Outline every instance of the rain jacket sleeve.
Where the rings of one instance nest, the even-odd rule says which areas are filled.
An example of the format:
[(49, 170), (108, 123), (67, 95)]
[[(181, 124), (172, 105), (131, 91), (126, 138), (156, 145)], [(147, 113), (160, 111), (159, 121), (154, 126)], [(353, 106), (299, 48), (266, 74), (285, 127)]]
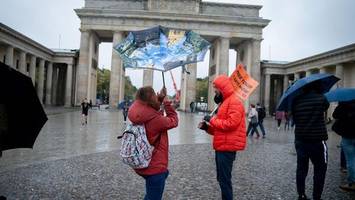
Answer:
[(164, 101), (163, 103), (166, 114), (166, 116), (160, 115), (156, 120), (158, 123), (159, 121), (159, 127), (157, 131), (158, 132), (163, 132), (176, 127), (178, 126), (178, 119), (177, 114), (170, 101)]
[(234, 130), (238, 128), (240, 123), (243, 118), (244, 112), (244, 108), (243, 110), (242, 104), (235, 102), (231, 101), (229, 105), (229, 108), (227, 112), (226, 116), (221, 117), (217, 116), (219, 115), (212, 117), (211, 121), (210, 119), (211, 133), (213, 133), (213, 129), (217, 129), (225, 131), (229, 131)]

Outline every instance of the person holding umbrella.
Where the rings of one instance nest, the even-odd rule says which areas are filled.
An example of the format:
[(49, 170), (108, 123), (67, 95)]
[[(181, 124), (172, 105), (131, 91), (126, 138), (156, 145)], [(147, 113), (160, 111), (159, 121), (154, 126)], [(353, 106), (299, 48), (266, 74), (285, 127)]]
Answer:
[(314, 166), (313, 189), (313, 199), (317, 200), (321, 199), (327, 169), (328, 155), (326, 141), (328, 138), (324, 117), (325, 111), (329, 108), (329, 103), (322, 93), (322, 86), (320, 82), (316, 81), (306, 85), (302, 89), (302, 95), (295, 97), (292, 103), (292, 115), (296, 126), (295, 131), (295, 146), (297, 154), (297, 168), (296, 177), (297, 191), (299, 195), (299, 200), (303, 200), (308, 199), (305, 193), (305, 181), (307, 176), (309, 164), (309, 160), (311, 160)]
[(213, 136), (213, 147), (215, 150), (215, 157), (217, 176), (217, 180), (219, 183), (223, 200), (233, 200), (233, 191), (231, 177), (232, 179), (231, 171), (232, 173), (233, 163), (236, 156), (236, 152), (244, 150), (246, 146), (246, 136), (245, 113), (243, 104), (235, 94), (231, 81), (226, 75), (219, 75), (214, 79), (213, 84), (215, 91), (215, 95), (214, 99), (215, 103), (219, 105), (215, 116), (207, 115), (204, 117), (204, 121), (199, 123), (198, 128), (202, 129)]
[[(169, 150), (167, 130), (177, 127), (178, 123), (178, 119), (177, 114), (170, 101), (166, 99), (166, 90), (164, 87), (160, 92), (156, 94), (153, 88), (148, 86), (139, 89), (136, 94), (136, 98), (128, 112), (128, 119), (134, 124), (144, 124), (146, 131), (146, 135), (149, 142), (154, 148), (152, 155), (152, 158), (147, 168), (135, 169), (136, 173), (144, 178), (146, 189), (145, 200), (158, 200), (162, 199), (163, 191), (164, 193), (165, 181), (169, 174), (168, 165), (169, 156), (168, 155)], [(163, 104), (163, 110), (159, 109)], [(162, 115), (165, 110), (166, 116)]]
[(339, 79), (339, 78), (331, 74), (322, 73), (318, 74), (313, 74), (298, 80), (285, 91), (282, 96), (277, 107), (277, 111), (284, 111), (291, 112), (295, 126), (295, 146), (297, 154), (297, 161), (296, 182), (298, 195), (300, 200), (304, 199), (308, 199), (305, 193), (305, 181), (307, 176), (309, 165), (309, 160), (311, 160), (314, 166), (313, 189), (313, 198), (316, 200), (321, 199), (327, 169), (328, 155), (326, 141), (328, 138), (325, 122), (325, 113), (329, 106), (329, 103), (324, 94), (330, 90)]

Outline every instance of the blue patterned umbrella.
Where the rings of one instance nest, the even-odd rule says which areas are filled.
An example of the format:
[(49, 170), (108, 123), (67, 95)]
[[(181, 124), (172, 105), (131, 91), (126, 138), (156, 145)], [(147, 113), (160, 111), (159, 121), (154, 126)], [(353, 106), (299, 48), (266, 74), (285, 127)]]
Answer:
[(158, 70), (164, 72), (180, 66), (201, 61), (203, 61), (205, 55), (211, 44), (193, 31), (189, 31), (166, 28), (161, 26), (157, 26), (146, 30), (130, 32), (128, 36), (120, 43), (113, 48), (118, 52), (124, 63), (124, 67), (129, 68), (136, 68)]

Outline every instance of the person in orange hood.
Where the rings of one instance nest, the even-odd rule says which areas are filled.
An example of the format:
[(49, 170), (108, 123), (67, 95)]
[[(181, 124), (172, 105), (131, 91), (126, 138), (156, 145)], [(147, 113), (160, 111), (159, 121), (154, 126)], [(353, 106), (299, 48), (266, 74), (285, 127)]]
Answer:
[(215, 94), (214, 100), (217, 105), (218, 103), (218, 110), (214, 116), (208, 115), (204, 116), (204, 121), (199, 123), (199, 128), (206, 131), (213, 136), (213, 147), (215, 150), (215, 157), (217, 176), (217, 180), (220, 186), (223, 200), (233, 200), (233, 192), (231, 179), (231, 175), (234, 159), (235, 161), (236, 151), (244, 150), (246, 146), (246, 136), (245, 113), (243, 105), (234, 92), (234, 89), (229, 79), (226, 75), (220, 75), (215, 78), (213, 83)]

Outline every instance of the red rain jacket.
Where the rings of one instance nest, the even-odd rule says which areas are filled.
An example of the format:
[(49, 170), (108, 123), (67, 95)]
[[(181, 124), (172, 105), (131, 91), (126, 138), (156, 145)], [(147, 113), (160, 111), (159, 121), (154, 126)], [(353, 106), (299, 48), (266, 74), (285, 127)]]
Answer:
[(150, 106), (139, 100), (136, 100), (130, 107), (128, 113), (128, 117), (130, 121), (134, 124), (144, 124), (145, 126), (147, 137), (150, 144), (154, 146), (154, 149), (151, 162), (147, 168), (134, 170), (141, 175), (152, 175), (162, 173), (167, 171), (168, 165), (168, 149), (169, 147), (167, 130), (177, 127), (178, 123), (178, 119), (177, 114), (169, 101), (164, 101), (163, 105), (167, 116), (164, 116), (163, 113), (156, 110)]
[(223, 101), (219, 107), (217, 115), (211, 118), (210, 125), (208, 129), (208, 133), (214, 136), (213, 139), (213, 146), (216, 151), (237, 151), (245, 149), (246, 145), (246, 135), (245, 114), (244, 107), (242, 103), (239, 99), (234, 93), (234, 89), (229, 79), (226, 75), (221, 75), (216, 77), (213, 83), (218, 90), (222, 93), (223, 97)]

